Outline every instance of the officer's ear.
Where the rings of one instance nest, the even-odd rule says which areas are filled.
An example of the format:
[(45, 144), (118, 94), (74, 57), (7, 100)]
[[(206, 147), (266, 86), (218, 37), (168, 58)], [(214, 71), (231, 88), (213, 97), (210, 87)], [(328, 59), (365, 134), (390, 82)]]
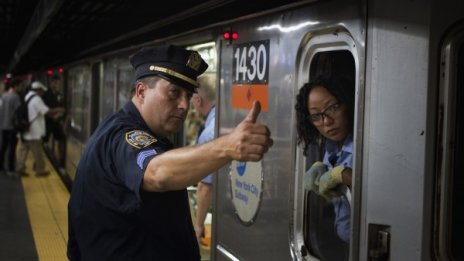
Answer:
[(148, 88), (148, 86), (141, 81), (137, 81), (135, 84), (135, 95), (137, 98), (144, 99), (145, 97), (145, 92)]

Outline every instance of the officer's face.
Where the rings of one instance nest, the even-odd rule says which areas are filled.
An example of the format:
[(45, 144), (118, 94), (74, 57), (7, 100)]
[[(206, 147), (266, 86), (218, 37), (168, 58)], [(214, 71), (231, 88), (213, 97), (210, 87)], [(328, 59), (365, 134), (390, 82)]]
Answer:
[(179, 131), (183, 124), (189, 109), (190, 100), (192, 96), (192, 93), (183, 88), (164, 79), (161, 79), (156, 82), (155, 86), (150, 88), (148, 87), (144, 90), (141, 96), (142, 97), (141, 112), (142, 116), (147, 124), (152, 130), (156, 134), (160, 137), (165, 137), (171, 134)]

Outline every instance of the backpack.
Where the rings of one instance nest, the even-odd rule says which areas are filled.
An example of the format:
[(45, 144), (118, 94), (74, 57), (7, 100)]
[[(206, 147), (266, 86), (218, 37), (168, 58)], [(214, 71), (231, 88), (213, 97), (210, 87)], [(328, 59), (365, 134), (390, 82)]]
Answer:
[(15, 110), (12, 118), (12, 122), (13, 128), (17, 131), (21, 133), (28, 131), (32, 122), (33, 121), (29, 122), (28, 109), (28, 104), (31, 99), (37, 95), (33, 95), (26, 100), (26, 101), (21, 103), (19, 107)]

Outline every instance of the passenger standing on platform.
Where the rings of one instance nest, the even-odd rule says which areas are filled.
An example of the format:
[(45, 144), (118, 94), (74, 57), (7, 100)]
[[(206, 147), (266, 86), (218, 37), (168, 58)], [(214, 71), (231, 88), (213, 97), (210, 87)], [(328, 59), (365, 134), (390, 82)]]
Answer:
[[(58, 148), (58, 159), (60, 167), (64, 167), (65, 145), (64, 122), (65, 117), (65, 113), (62, 114), (48, 115), (47, 114), (45, 118), (46, 122), (46, 134), (44, 138), (44, 142), (48, 142), (52, 134), (53, 140), (57, 142)], [(43, 100), (46, 105), (51, 109), (56, 108), (64, 108), (64, 99), (62, 91), (61, 79), (58, 75), (53, 75), (50, 84), (49, 89), (43, 96)]]
[(351, 184), (353, 157), (352, 153), (353, 147), (354, 88), (350, 83), (329, 78), (319, 77), (315, 81), (305, 84), (300, 90), (296, 100), (298, 144), (304, 142), (304, 152), (308, 149), (310, 143), (322, 136), (324, 140), (325, 150), (323, 162), (317, 161), (312, 166), (304, 175), (304, 186), (306, 190), (312, 191), (324, 197), (333, 203), (335, 215), (335, 230), (340, 239), (348, 243), (350, 239), (350, 204), (345, 192), (351, 188)]
[[(21, 82), (14, 79), (7, 83), (5, 90), (1, 97), (2, 101), (2, 107), (0, 111), (0, 127), (2, 138), (2, 145), (0, 151), (0, 171), (5, 173), (9, 176), (16, 176), (15, 170), (16, 156), (16, 146), (18, 141), (17, 137), (17, 133), (12, 124), (12, 120), (14, 112), (21, 104), (19, 93), (21, 89)], [(6, 172), (5, 169), (5, 158), (7, 163)]]
[(198, 53), (172, 45), (160, 45), (143, 48), (131, 56), (130, 60), (135, 70), (136, 80), (132, 100), (126, 103), (123, 108), (102, 122), (87, 143), (85, 150), (78, 166), (68, 207), (69, 227), (68, 256), (71, 261), (82, 260), (200, 260), (199, 248), (192, 222), (186, 188), (197, 183), (209, 174), (233, 160), (246, 161), (260, 161), (272, 143), (267, 126), (255, 123), (260, 111), (260, 105), (257, 101), (244, 120), (230, 133), (205, 144), (174, 149), (168, 137), (178, 132), (183, 125), (188, 111), (191, 97), (198, 87), (197, 76), (206, 71), (207, 65)]
[[(197, 93), (193, 94), (192, 99), (192, 103), (197, 112), (205, 118), (205, 125), (198, 138), (197, 144), (203, 144), (214, 139), (215, 133), (215, 111), (216, 89), (216, 79), (215, 74), (209, 73), (198, 77), (199, 88)], [(205, 237), (204, 223), (211, 204), (212, 194), (213, 172), (199, 182), (197, 186), (197, 202), (196, 219), (195, 230), (198, 242), (202, 244), (201, 237)]]
[(34, 170), (37, 176), (45, 176), (49, 174), (49, 170), (46, 170), (42, 139), (45, 135), (46, 130), (45, 123), (45, 115), (55, 116), (64, 113), (64, 108), (61, 107), (50, 109), (46, 106), (41, 97), (48, 88), (38, 81), (34, 81), (31, 85), (31, 90), (26, 95), (24, 99), (26, 101), (32, 96), (28, 103), (28, 114), (30, 125), (29, 129), (23, 133), (20, 133), (22, 144), (19, 148), (17, 173), (21, 175), (28, 175), (26, 171), (26, 161), (29, 151), (31, 151), (34, 159)]

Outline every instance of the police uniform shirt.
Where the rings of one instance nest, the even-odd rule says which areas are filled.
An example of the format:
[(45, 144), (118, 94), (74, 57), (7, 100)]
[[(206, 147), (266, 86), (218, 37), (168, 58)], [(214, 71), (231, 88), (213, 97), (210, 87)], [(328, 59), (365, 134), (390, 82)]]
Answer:
[(199, 250), (192, 224), (187, 194), (186, 190), (163, 192), (146, 192), (141, 189), (144, 172), (151, 159), (172, 148), (172, 144), (166, 139), (158, 140), (147, 126), (133, 103), (129, 101), (123, 108), (107, 119), (99, 126), (86, 145), (86, 149), (78, 166), (69, 204), (69, 228), (68, 257), (72, 260), (144, 260), (200, 260)]
[[(327, 138), (326, 143), (326, 151), (324, 156), (323, 163), (330, 169), (336, 166), (342, 165), (352, 169), (353, 157), (353, 138), (351, 133), (345, 140), (343, 146), (339, 151), (337, 144)], [(335, 218), (335, 229), (339, 237), (344, 241), (348, 243), (350, 239), (350, 230), (351, 224), (350, 215), (351, 211), (349, 202), (345, 195), (331, 199), (334, 206)]]

